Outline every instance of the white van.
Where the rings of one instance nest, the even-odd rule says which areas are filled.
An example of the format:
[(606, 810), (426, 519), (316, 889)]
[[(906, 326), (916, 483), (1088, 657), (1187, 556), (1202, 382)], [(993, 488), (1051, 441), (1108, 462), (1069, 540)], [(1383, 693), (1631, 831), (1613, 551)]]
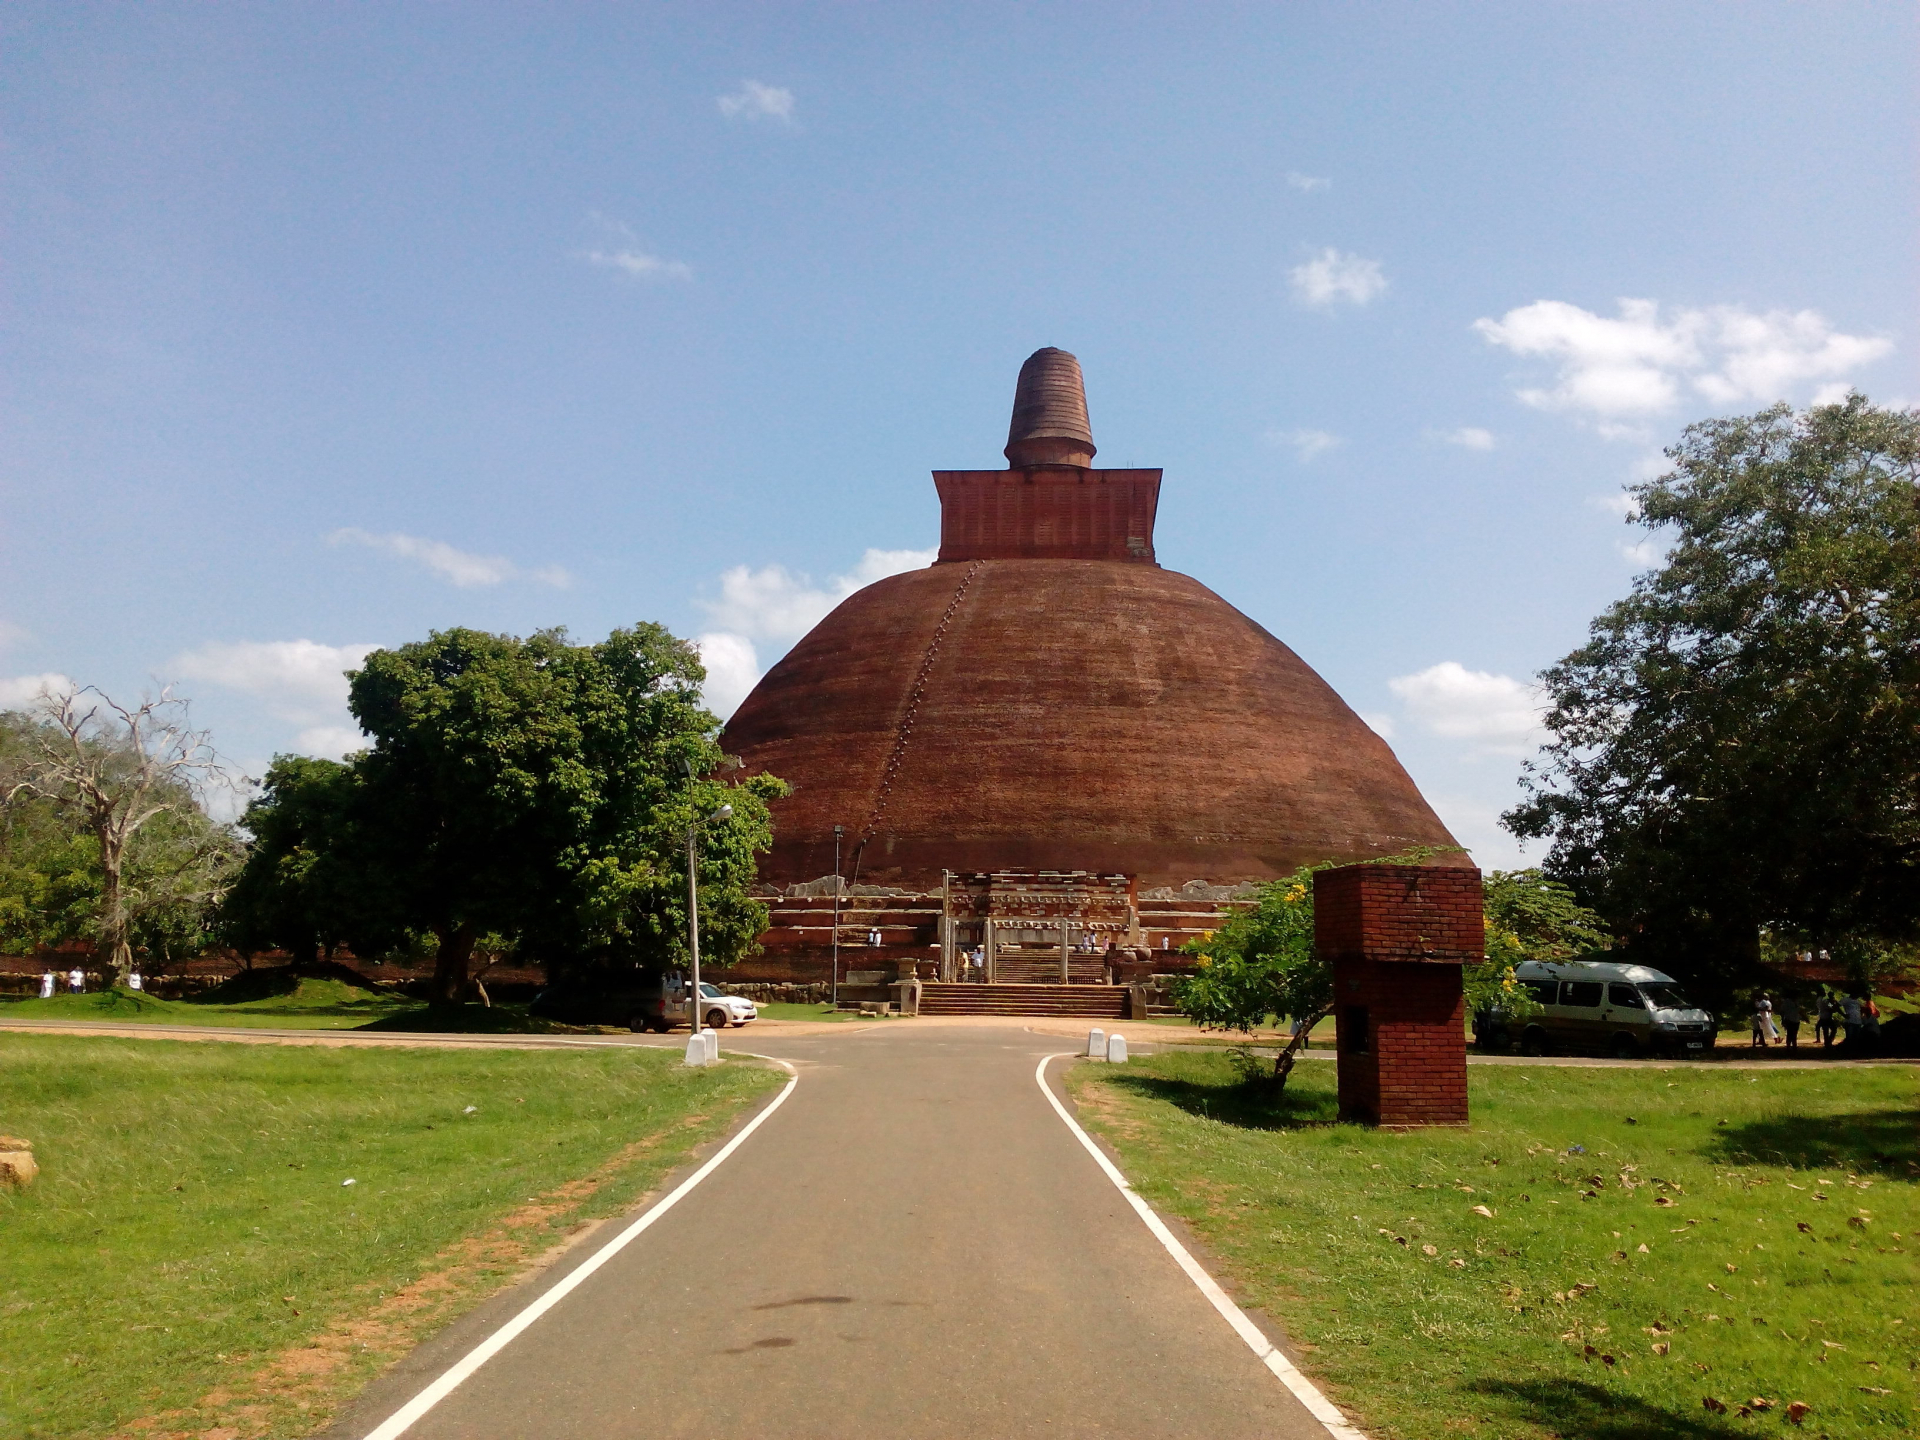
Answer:
[(1504, 1049), (1517, 1037), (1524, 1053), (1541, 1054), (1557, 1050), (1607, 1053), (1623, 1059), (1651, 1054), (1682, 1055), (1703, 1053), (1714, 1045), (1715, 1023), (1711, 1015), (1690, 1002), (1669, 975), (1644, 966), (1593, 961), (1560, 962), (1525, 962), (1516, 967), (1516, 977), (1543, 1007), (1540, 1011), (1509, 1021), (1496, 1009), (1475, 1015), (1475, 1033), (1483, 1048)]

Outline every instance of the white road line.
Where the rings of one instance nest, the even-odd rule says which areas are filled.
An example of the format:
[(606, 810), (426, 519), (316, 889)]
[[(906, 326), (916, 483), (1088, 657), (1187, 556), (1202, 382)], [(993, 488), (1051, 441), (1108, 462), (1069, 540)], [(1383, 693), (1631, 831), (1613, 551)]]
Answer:
[(1034, 1076), (1047, 1101), (1193, 1283), (1275, 1377), (1279, 1379), (1336, 1440), (1368, 1440), (1362, 1433), (1277, 1349), (1196, 1260), (1056, 1097), (1046, 1081), (1046, 1066), (1056, 1058), (1078, 1058), (1078, 1052), (1060, 1052), (1041, 1059)]
[(798, 1085), (798, 1073), (788, 1062), (772, 1060), (789, 1071), (791, 1078), (776, 1098), (699, 1169), (586, 1260), (483, 1341), (368, 1435), (365, 1440), (396, 1440), (470, 1376), (672, 1208), (733, 1153), (788, 1099)]

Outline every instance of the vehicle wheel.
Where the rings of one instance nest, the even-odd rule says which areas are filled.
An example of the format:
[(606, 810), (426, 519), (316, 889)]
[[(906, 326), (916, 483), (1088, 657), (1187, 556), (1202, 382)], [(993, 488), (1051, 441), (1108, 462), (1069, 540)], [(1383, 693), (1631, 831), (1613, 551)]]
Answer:
[(706, 1015), (706, 1028), (721, 1030), (727, 1028), (728, 1020), (726, 1013), (720, 1010), (714, 1010)]
[(651, 1029), (651, 1023), (646, 1015), (635, 1015), (628, 1021), (628, 1027), (631, 1033), (644, 1033)]
[(1614, 1058), (1626, 1060), (1640, 1058), (1640, 1047), (1631, 1035), (1622, 1033), (1615, 1036), (1611, 1047)]
[(1522, 1036), (1521, 1050), (1524, 1055), (1537, 1057), (1546, 1055), (1549, 1050), (1549, 1043), (1545, 1031), (1537, 1027), (1531, 1027)]

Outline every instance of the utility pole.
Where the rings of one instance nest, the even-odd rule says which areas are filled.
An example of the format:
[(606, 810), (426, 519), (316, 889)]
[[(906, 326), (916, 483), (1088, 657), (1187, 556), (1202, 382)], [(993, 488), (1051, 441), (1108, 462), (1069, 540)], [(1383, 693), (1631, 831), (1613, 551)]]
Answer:
[[(687, 836), (689, 899), (689, 942), (691, 969), (687, 1000), (692, 1033), (697, 1037), (703, 1030), (701, 1007), (698, 890), (698, 834), (704, 823), (719, 823), (732, 818), (733, 810), (730, 804), (723, 804), (703, 821), (696, 811), (690, 820)], [(690, 797), (695, 776), (691, 760), (683, 757), (682, 763), (689, 781)]]
[(831, 1001), (837, 1011), (838, 957), (840, 934), (841, 878), (841, 849), (845, 826), (837, 824), (833, 826), (834, 842), (834, 875), (835, 883), (833, 909), (832, 966)]

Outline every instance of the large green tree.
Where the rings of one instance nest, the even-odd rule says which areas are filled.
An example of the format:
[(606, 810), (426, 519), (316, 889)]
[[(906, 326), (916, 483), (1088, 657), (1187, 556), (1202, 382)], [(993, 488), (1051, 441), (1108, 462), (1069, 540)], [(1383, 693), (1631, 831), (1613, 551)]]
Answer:
[(201, 792), (225, 779), (206, 732), (191, 728), (185, 703), (165, 692), (124, 706), (92, 687), (49, 693), (29, 712), (0, 715), (0, 941), (27, 950), (79, 939), (92, 945), (112, 984), (122, 983), (133, 969), (160, 970), (205, 948), (211, 918), (239, 860), (239, 846), (229, 829), (207, 816)]
[(767, 909), (749, 896), (757, 854), (772, 843), (767, 800), (786, 788), (768, 776), (727, 784), (716, 719), (699, 704), (705, 673), (691, 645), (645, 623), (593, 645), (574, 645), (557, 629), (521, 638), (462, 629), (438, 632), (421, 642), (370, 654), (350, 679), (350, 705), (370, 744), (336, 773), (300, 772), (288, 762), (248, 822), (259, 838), (242, 893), (255, 910), (307, 944), (325, 943), (330, 922), (356, 947), (368, 936), (426, 931), (436, 942), (435, 998), (463, 999), (476, 946), (489, 937), (559, 972), (675, 966), (686, 960), (686, 837), (689, 821), (731, 803), (732, 819), (704, 828), (700, 853), (702, 956), (721, 965), (748, 953), (767, 920)]
[(1589, 642), (1543, 674), (1551, 739), (1524, 779), (1528, 798), (1504, 818), (1514, 834), (1552, 842), (1545, 869), (1573, 886), (1640, 955), (1721, 1000), (1752, 973), (1761, 927), (1814, 938), (1836, 950), (1844, 936), (1896, 941), (1920, 930), (1920, 427), (1920, 413), (1875, 408), (1860, 396), (1797, 414), (1785, 407), (1692, 425), (1667, 453), (1673, 468), (1633, 489), (1639, 525), (1672, 541), (1666, 560), (1592, 623)]
[(282, 948), (309, 965), (342, 944), (370, 952), (384, 949), (392, 937), (379, 879), (357, 863), (354, 828), (360, 779), (352, 765), (328, 759), (281, 755), (275, 758), (240, 823), (251, 837), (246, 863), (225, 899), (221, 929), (226, 942), (244, 952)]

